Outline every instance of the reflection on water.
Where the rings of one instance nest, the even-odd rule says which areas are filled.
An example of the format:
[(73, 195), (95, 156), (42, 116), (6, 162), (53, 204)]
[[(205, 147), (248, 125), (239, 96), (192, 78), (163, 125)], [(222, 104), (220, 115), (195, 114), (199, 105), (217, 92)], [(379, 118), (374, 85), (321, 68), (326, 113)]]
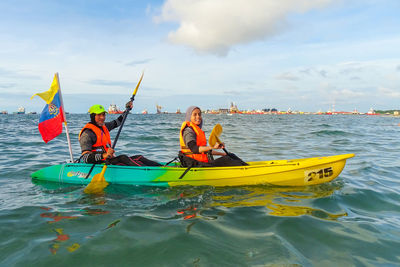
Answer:
[[(53, 230), (56, 234), (57, 237), (53, 240), (49, 246), (49, 251), (50, 249), (51, 254), (55, 255), (60, 248), (63, 242), (65, 242), (69, 240), (70, 238), (68, 234), (64, 234), (63, 229), (61, 228), (56, 228), (58, 229), (53, 229)], [(77, 243), (74, 243), (69, 246), (65, 247), (67, 251), (72, 252), (73, 252), (79, 248), (81, 246)]]
[[(65, 234), (63, 228), (55, 228), (50, 230), (56, 234), (56, 238), (51, 241), (49, 245), (49, 249), (51, 254), (55, 255), (58, 251), (64, 242), (66, 242), (70, 240), (70, 236), (67, 234)], [(62, 213), (58, 212), (46, 212), (40, 214), (40, 217), (44, 218), (48, 218), (52, 219), (51, 221), (47, 221), (47, 223), (51, 224), (55, 224), (65, 219), (76, 219), (79, 217), (77, 216), (64, 216)], [(81, 246), (77, 243), (74, 243), (69, 246), (65, 246), (66, 250), (70, 252), (73, 252), (79, 248)], [(39, 207), (43, 210), (47, 211), (51, 211), (52, 209), (53, 208), (45, 207)]]
[[(227, 208), (242, 207), (267, 207), (267, 215), (280, 216), (298, 216), (307, 215), (326, 220), (336, 220), (341, 217), (348, 216), (346, 212), (333, 213), (317, 207), (316, 208), (315, 201), (325, 198), (329, 198), (336, 190), (340, 190), (343, 186), (340, 182), (304, 187), (283, 187), (262, 185), (254, 186), (232, 187), (181, 187), (167, 188), (128, 186), (116, 186), (112, 185), (107, 188), (105, 192), (106, 196), (83, 195), (82, 188), (77, 189), (76, 187), (58, 185), (58, 190), (55, 183), (44, 182), (40, 182), (40, 186), (46, 191), (50, 190), (58, 193), (74, 191), (80, 194), (77, 201), (80, 204), (85, 204), (97, 206), (100, 205), (107, 206), (107, 198), (122, 200), (125, 199), (131, 201), (132, 206), (139, 205), (143, 208), (153, 211), (157, 216), (157, 209), (160, 205), (175, 206), (176, 214), (164, 219), (174, 219), (181, 218), (185, 220), (197, 218), (208, 220), (212, 220), (223, 214), (204, 215), (206, 210), (215, 207), (223, 207)], [(110, 213), (110, 211), (92, 207), (86, 207), (80, 210), (82, 215), (101, 215)], [(77, 218), (76, 217), (56, 215), (42, 214), (56, 221), (63, 219)], [(143, 203), (136, 203), (139, 201)]]
[[(263, 186), (241, 187), (239, 195), (237, 191), (230, 194), (226, 191), (217, 188), (216, 193), (213, 197), (213, 201), (212, 206), (236, 207), (247, 206), (245, 207), (256, 206), (265, 206), (269, 210), (268, 214), (276, 216), (297, 216), (308, 215), (322, 219), (331, 220), (335, 220), (343, 216), (348, 216), (345, 212), (336, 214), (330, 213), (321, 209), (311, 207), (312, 201), (321, 198), (325, 198), (330, 196), (337, 190), (341, 188), (341, 186), (336, 184), (329, 184), (327, 185), (305, 187), (275, 187)], [(310, 203), (310, 206), (298, 205), (294, 205), (297, 203)], [(307, 202), (303, 200), (308, 200)]]
[(347, 212), (333, 213), (315, 207), (314, 201), (324, 198), (329, 198), (334, 192), (343, 186), (339, 183), (334, 183), (317, 186), (301, 187), (283, 187), (261, 186), (233, 187), (219, 187), (215, 188), (203, 187), (175, 188), (169, 189), (165, 195), (170, 197), (170, 201), (176, 199), (186, 200), (182, 203), (188, 203), (186, 207), (178, 209), (177, 213), (182, 215), (184, 220), (193, 218), (214, 219), (223, 214), (218, 214), (210, 216), (198, 216), (205, 213), (206, 210), (212, 207), (224, 207), (228, 208), (239, 207), (266, 207), (269, 215), (278, 216), (296, 216), (309, 215), (320, 219), (331, 220), (336, 220), (341, 217), (347, 216)]
[[(53, 220), (49, 221), (47, 222), (49, 223), (55, 223), (60, 221), (64, 219), (75, 219), (79, 217), (75, 216), (63, 216), (61, 213), (57, 212), (50, 212), (46, 213), (42, 213), (40, 216), (43, 218), (49, 218)], [(49, 208), (41, 208), (44, 209), (49, 210)]]

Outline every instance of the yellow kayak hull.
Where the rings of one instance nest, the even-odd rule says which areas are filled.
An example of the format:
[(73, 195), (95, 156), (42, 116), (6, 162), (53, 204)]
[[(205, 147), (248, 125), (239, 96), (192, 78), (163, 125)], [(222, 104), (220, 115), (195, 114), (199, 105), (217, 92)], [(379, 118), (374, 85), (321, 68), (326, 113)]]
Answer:
[[(344, 155), (310, 158), (287, 160), (264, 161), (258, 162), (248, 162), (249, 166), (227, 167), (199, 168), (191, 168), (188, 172), (181, 180), (163, 180), (168, 182), (169, 186), (187, 185), (196, 186), (208, 185), (213, 186), (238, 186), (245, 185), (268, 184), (283, 186), (301, 186), (321, 184), (331, 181), (337, 177), (342, 171), (345, 165), (347, 159), (356, 156), (353, 154), (344, 154)], [(159, 181), (163, 181), (162, 176)]]

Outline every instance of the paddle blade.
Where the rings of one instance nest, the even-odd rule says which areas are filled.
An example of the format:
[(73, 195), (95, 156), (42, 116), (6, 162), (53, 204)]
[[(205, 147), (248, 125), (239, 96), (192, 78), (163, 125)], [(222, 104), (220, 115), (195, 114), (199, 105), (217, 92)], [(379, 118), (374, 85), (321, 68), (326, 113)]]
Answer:
[(89, 194), (98, 194), (103, 193), (104, 188), (108, 186), (108, 183), (105, 179), (104, 174), (107, 168), (107, 164), (106, 166), (105, 164), (101, 172), (101, 173), (94, 175), (91, 181), (86, 187), (84, 190), (84, 193)]
[(133, 93), (133, 96), (135, 96), (141, 83), (142, 79), (144, 75), (144, 73), (143, 71), (140, 79)]
[(216, 124), (213, 129), (210, 135), (209, 140), (209, 144), (212, 146), (214, 146), (217, 142), (220, 143), (222, 142), (219, 140), (219, 136), (221, 135), (223, 130), (221, 125), (220, 124)]

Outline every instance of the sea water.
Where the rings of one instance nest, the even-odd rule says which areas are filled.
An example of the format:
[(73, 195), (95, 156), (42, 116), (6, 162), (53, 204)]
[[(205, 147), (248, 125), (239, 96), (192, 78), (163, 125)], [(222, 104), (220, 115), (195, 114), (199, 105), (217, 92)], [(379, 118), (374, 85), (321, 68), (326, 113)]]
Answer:
[[(355, 115), (211, 115), (204, 114), (204, 127), (207, 137), (216, 123), (220, 123), (224, 130), (221, 138), (227, 149), (247, 161), (289, 159), (355, 153), (355, 157), (348, 160), (341, 175), (330, 183), (305, 187), (282, 187), (267, 185), (215, 188), (211, 187), (191, 187), (165, 188), (134, 186), (109, 186), (102, 195), (86, 195), (83, 186), (49, 183), (34, 183), (30, 177), (31, 173), (41, 168), (70, 160), (65, 132), (47, 144), (43, 142), (37, 129), (39, 115), (0, 115), (0, 266), (262, 266), (398, 266), (400, 262), (400, 137), (399, 117)], [(179, 143), (179, 128), (185, 114), (138, 115), (130, 114), (116, 146), (117, 154), (141, 154), (151, 159), (166, 162), (176, 157)], [(67, 114), (74, 158), (78, 158), (80, 151), (78, 141), (79, 131), (88, 120), (88, 114)], [(118, 115), (108, 115), (109, 121)]]

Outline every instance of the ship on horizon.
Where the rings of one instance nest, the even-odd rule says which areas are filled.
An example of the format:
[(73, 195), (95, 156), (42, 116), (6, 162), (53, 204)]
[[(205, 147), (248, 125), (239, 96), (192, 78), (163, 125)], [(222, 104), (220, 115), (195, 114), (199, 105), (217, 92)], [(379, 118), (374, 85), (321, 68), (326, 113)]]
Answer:
[(156, 106), (157, 114), (167, 114), (167, 112), (162, 112), (162, 109), (163, 107), (157, 104)]
[(25, 108), (21, 106), (21, 107), (18, 108), (17, 112), (14, 112), (14, 114), (25, 114)]
[(124, 112), (122, 111), (118, 108), (116, 104), (110, 104), (109, 108), (108, 109), (108, 113), (111, 114), (121, 114)]
[(373, 110), (372, 106), (366, 114), (367, 115), (381, 115), (377, 113), (376, 113), (374, 109)]

